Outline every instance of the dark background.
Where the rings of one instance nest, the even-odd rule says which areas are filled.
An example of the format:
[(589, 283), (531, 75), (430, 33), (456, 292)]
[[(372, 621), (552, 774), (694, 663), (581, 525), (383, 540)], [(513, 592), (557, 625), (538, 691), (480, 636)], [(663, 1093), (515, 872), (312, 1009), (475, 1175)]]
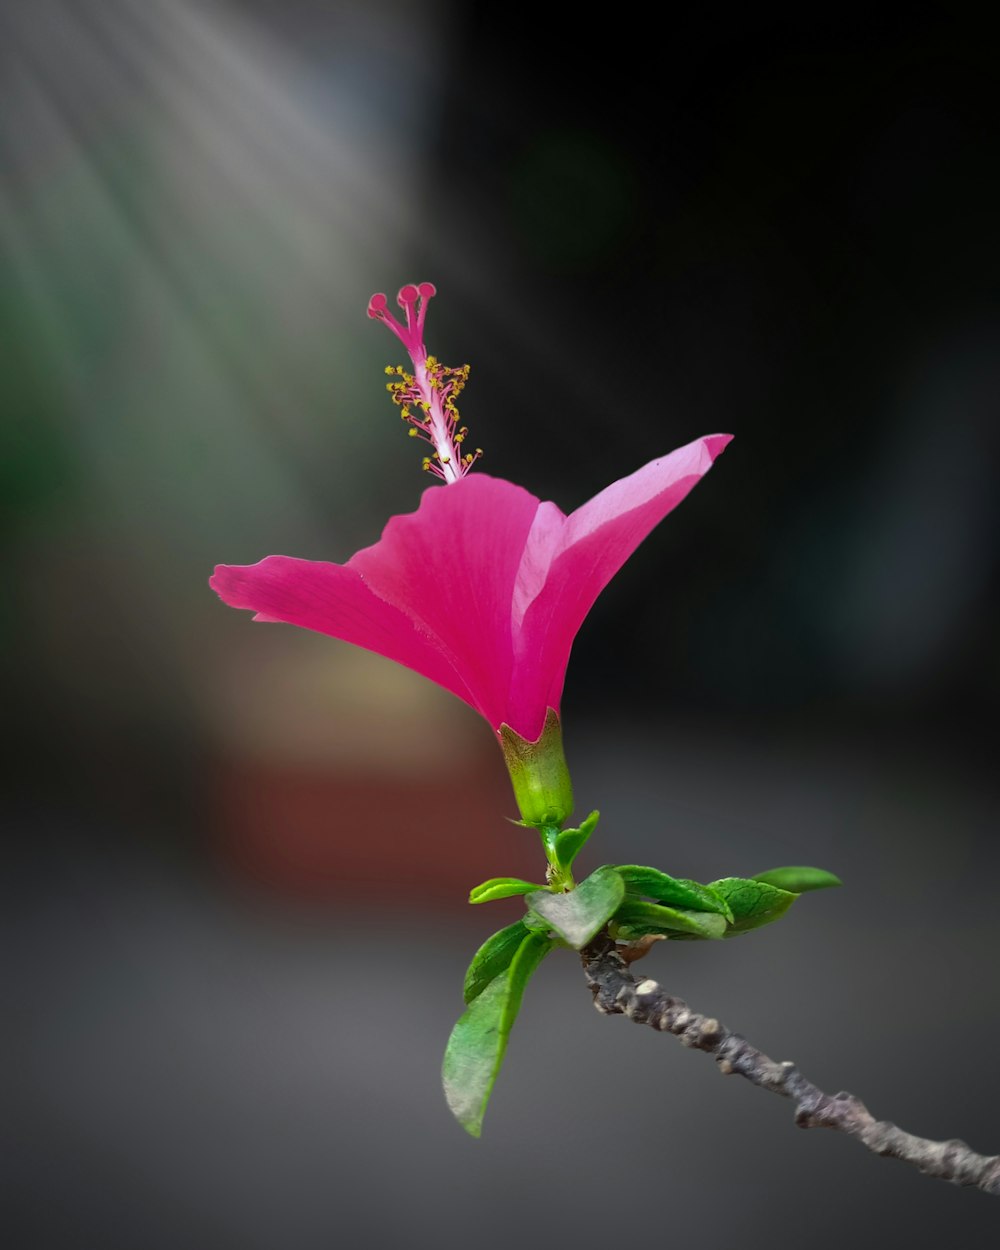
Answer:
[(224, 610), (204, 584), (214, 562), (251, 562), (272, 551), (343, 561), (426, 486), (382, 386), (396, 343), (363, 315), (370, 292), (433, 279), (428, 346), (448, 363), (474, 366), (462, 411), (490, 471), (570, 508), (648, 460), (707, 432), (737, 435), (709, 477), (632, 559), (592, 613), (575, 648), (562, 712), (580, 808), (604, 814), (588, 863), (642, 861), (702, 879), (801, 861), (837, 870), (848, 888), (803, 899), (786, 922), (737, 942), (658, 948), (645, 965), (654, 977), (831, 1089), (849, 1088), (910, 1130), (998, 1151), (996, 871), (998, 316), (997, 32), (934, 13), (896, 20), (667, 14), (665, 34), (636, 9), (509, 15), (487, 5), (13, 0), (0, 11), (0, 510), (4, 571), (0, 623), (11, 976), (7, 1193), (16, 1247), (288, 1247), (553, 1243), (599, 1247), (644, 1238), (795, 1245), (971, 1243), (996, 1227), (996, 1201), (926, 1180), (830, 1134), (797, 1135), (788, 1106), (718, 1077), (711, 1062), (624, 1022), (598, 1019), (570, 956), (550, 959), (530, 989), (481, 1142), (468, 1141), (447, 1115), (437, 1075), (468, 955), (513, 909), (469, 913), (463, 893), (482, 876), (538, 873), (539, 852), (517, 828), (499, 754), (471, 711), (412, 675), (348, 647)]

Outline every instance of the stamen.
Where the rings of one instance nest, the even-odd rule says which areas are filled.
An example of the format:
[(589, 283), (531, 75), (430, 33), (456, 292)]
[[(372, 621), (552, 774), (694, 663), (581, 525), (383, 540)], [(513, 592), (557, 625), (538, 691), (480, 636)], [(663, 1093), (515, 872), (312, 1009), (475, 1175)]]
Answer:
[(376, 293), (369, 299), (368, 316), (381, 321), (399, 338), (414, 365), (413, 375), (398, 366), (386, 366), (385, 374), (401, 379), (385, 384), (394, 404), (400, 407), (402, 419), (410, 424), (409, 437), (420, 437), (434, 446), (433, 456), (423, 458), (422, 467), (448, 484), (460, 480), (483, 454), (481, 449), (462, 455), (460, 449), (468, 433), (466, 426), (459, 427), (459, 415), (455, 400), (468, 382), (470, 366), (452, 368), (441, 365), (437, 358), (428, 354), (422, 340), (428, 302), (437, 292), (432, 283), (405, 284), (398, 293), (397, 301), (406, 318), (405, 326), (388, 309), (388, 300), (384, 294)]

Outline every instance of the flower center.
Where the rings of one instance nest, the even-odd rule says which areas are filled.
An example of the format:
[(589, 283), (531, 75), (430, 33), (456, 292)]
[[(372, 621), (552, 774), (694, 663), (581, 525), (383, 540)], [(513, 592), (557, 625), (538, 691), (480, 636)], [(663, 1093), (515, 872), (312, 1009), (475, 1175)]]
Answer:
[(397, 299), (406, 316), (405, 326), (388, 310), (386, 295), (375, 293), (369, 301), (368, 316), (386, 324), (403, 344), (412, 362), (412, 374), (400, 366), (386, 366), (386, 374), (396, 379), (386, 384), (392, 400), (400, 409), (401, 418), (410, 426), (408, 434), (432, 444), (433, 452), (423, 458), (422, 467), (446, 483), (459, 481), (483, 454), (480, 448), (463, 455), (462, 446), (469, 432), (461, 424), (456, 402), (468, 379), (470, 366), (446, 367), (427, 352), (423, 342), (423, 332), (427, 303), (437, 292), (432, 283), (408, 284), (400, 289)]

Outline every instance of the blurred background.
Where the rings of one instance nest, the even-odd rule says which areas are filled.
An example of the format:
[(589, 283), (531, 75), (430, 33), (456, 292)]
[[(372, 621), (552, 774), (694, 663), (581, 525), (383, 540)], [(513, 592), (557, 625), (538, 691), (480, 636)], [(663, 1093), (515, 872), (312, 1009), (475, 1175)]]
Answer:
[(967, 1243), (996, 1224), (996, 1201), (921, 1178), (829, 1133), (798, 1137), (789, 1109), (649, 1031), (597, 1017), (572, 957), (551, 958), (530, 988), (481, 1142), (469, 1141), (447, 1115), (437, 1075), (470, 953), (518, 907), (467, 908), (467, 888), (492, 874), (538, 875), (540, 852), (521, 829), (490, 729), (460, 702), (385, 660), (224, 608), (205, 584), (212, 565), (284, 554), (344, 561), (429, 484), (383, 388), (399, 345), (364, 316), (370, 292), (433, 279), (428, 346), (448, 364), (473, 364), (462, 413), (490, 471), (570, 509), (648, 460), (709, 431), (738, 436), (710, 476), (641, 548), (591, 614), (573, 653), (563, 710), (580, 814), (600, 806), (603, 820), (584, 864), (641, 861), (703, 880), (804, 861), (838, 871), (846, 889), (804, 899), (785, 923), (737, 942), (657, 948), (643, 970), (832, 1090), (846, 1087), (910, 1130), (1000, 1152), (1000, 1080), (989, 1058), (1000, 1019), (996, 936), (997, 492), (1000, 363), (997, 31), (940, 15), (893, 20), (674, 13), (665, 38), (638, 12), (535, 12), (537, 27), (486, 5), (347, 0), (8, 0), (0, 10), (0, 502), (4, 583), (0, 614), (10, 978), (4, 1129), (11, 1247), (313, 1249), (351, 1238), (367, 1245), (502, 1246), (516, 1236), (586, 1248), (629, 1243), (638, 1230), (769, 1247), (778, 1219), (791, 1246)]

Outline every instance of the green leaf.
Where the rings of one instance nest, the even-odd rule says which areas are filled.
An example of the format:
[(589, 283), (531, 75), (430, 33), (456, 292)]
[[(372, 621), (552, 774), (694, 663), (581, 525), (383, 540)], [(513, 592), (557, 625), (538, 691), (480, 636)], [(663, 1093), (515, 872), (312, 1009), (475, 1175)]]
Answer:
[(466, 973), (463, 992), (465, 1003), (470, 1003), (483, 992), (491, 981), (507, 969), (529, 931), (524, 922), (519, 920), (490, 936), (476, 952)]
[(627, 891), (631, 894), (649, 897), (655, 901), (692, 910), (719, 913), (731, 922), (733, 917), (727, 902), (721, 895), (711, 888), (686, 879), (675, 879), (652, 867), (636, 865), (620, 865), (615, 867), (625, 882)]
[(623, 880), (613, 868), (606, 866), (597, 870), (570, 892), (554, 894), (542, 891), (527, 896), (526, 901), (529, 908), (543, 918), (549, 927), (575, 949), (582, 949), (612, 916), (624, 898), (625, 888)]
[(832, 873), (818, 868), (803, 866), (787, 866), (773, 869), (754, 875), (754, 880), (796, 893), (826, 888), (842, 886), (841, 880)]
[(710, 887), (724, 897), (732, 910), (735, 919), (726, 936), (730, 937), (765, 925), (781, 918), (799, 895), (754, 879), (730, 877), (710, 883)]
[(518, 1012), (525, 984), (553, 944), (541, 935), (528, 933), (523, 939), (509, 967), (492, 980), (472, 1002), (456, 1024), (448, 1040), (442, 1067), (443, 1087), (449, 1107), (461, 1125), (474, 1137), (480, 1137), (483, 1118), (504, 1057), (510, 1033)]
[(588, 815), (578, 828), (570, 828), (562, 831), (556, 839), (554, 849), (558, 863), (565, 869), (569, 869), (579, 852), (589, 839), (598, 822), (600, 813), (595, 810)]
[(615, 913), (614, 920), (619, 938), (630, 940), (653, 933), (662, 933), (670, 936), (675, 933), (706, 939), (721, 939), (727, 931), (727, 919), (719, 913), (672, 908), (654, 903), (627, 898)]
[(544, 888), (541, 884), (510, 877), (500, 877), (488, 880), (470, 890), (469, 901), (472, 905), (518, 895), (522, 895)]
[(528, 931), (545, 934), (549, 933), (551, 927), (550, 923), (529, 907), (522, 918), (522, 922)]

